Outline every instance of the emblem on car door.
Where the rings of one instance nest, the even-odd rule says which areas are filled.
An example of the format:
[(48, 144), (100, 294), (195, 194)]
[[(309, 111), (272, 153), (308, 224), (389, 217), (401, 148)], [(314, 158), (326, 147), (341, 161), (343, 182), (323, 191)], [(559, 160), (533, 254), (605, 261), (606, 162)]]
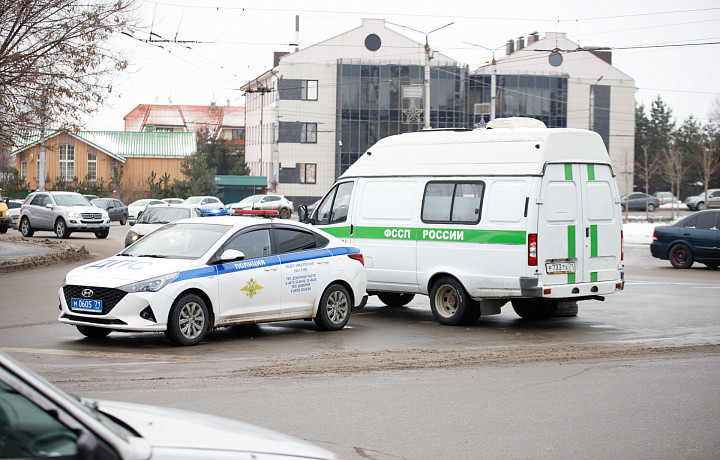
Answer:
[(242, 288), (239, 290), (244, 291), (251, 299), (260, 289), (264, 288), (258, 284), (257, 283), (254, 279), (250, 279), (248, 283)]

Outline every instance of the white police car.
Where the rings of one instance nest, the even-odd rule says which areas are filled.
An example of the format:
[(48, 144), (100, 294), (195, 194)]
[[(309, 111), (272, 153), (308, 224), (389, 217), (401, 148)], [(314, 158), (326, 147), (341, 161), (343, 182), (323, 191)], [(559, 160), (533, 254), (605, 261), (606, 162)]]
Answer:
[(196, 345), (212, 328), (237, 324), (313, 318), (318, 327), (324, 330), (338, 330), (344, 327), (351, 311), (364, 306), (366, 283), (363, 255), (358, 250), (329, 235), (303, 224), (285, 220), (225, 216), (219, 217), (185, 219), (171, 223), (151, 233), (113, 257), (87, 264), (68, 273), (59, 292), (60, 304), (60, 322), (76, 326), (81, 333), (90, 337), (103, 337), (113, 331), (163, 331), (172, 342), (178, 345)]

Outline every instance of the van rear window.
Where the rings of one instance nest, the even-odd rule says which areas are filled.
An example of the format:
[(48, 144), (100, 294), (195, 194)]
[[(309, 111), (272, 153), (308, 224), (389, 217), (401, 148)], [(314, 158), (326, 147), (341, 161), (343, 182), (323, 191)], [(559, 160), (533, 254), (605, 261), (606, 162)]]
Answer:
[(448, 223), (475, 224), (480, 221), (481, 215), (482, 200), (485, 186), (483, 182), (434, 181), (426, 183), (423, 199), (422, 213), (421, 218), (423, 222), (434, 223)]

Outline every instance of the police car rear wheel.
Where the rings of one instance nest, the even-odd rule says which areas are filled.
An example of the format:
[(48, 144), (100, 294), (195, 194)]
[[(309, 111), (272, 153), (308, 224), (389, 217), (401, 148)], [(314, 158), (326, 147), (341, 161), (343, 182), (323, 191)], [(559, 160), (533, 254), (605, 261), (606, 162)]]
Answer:
[(90, 326), (82, 326), (78, 325), (77, 328), (80, 333), (85, 336), (91, 338), (102, 338), (106, 336), (113, 331), (110, 329), (96, 327)]
[(463, 286), (458, 281), (453, 278), (447, 277), (443, 277), (434, 283), (430, 295), (431, 309), (436, 320), (442, 324), (447, 325), (462, 325), (471, 323), (478, 319), (480, 312), (480, 306), (478, 302), (470, 298)]
[(178, 299), (171, 309), (168, 320), (166, 335), (170, 341), (177, 345), (188, 346), (195, 345), (203, 340), (209, 327), (209, 319), (208, 310), (203, 299), (196, 295), (192, 294), (186, 294)]
[(391, 307), (402, 307), (408, 304), (414, 298), (414, 294), (400, 293), (378, 293), (377, 295), (380, 301), (384, 304)]
[(321, 299), (317, 314), (314, 319), (317, 326), (323, 330), (340, 330), (348, 323), (351, 306), (350, 296), (343, 285), (333, 284), (326, 289)]

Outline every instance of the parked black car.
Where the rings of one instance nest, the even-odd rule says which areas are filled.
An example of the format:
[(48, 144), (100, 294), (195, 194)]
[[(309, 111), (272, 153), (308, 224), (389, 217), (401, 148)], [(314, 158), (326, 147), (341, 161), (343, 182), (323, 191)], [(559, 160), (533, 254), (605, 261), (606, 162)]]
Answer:
[(119, 221), (121, 225), (126, 225), (128, 218), (128, 209), (126, 205), (118, 199), (110, 198), (99, 198), (91, 200), (91, 203), (98, 208), (105, 209), (108, 213), (111, 221)]
[(717, 268), (720, 264), (720, 211), (712, 210), (708, 211), (701, 211), (690, 215), (672, 225), (660, 226), (656, 227), (653, 234), (653, 241), (650, 247), (652, 256), (658, 258), (670, 261), (674, 268), (689, 268), (696, 261), (702, 263), (711, 268)]
[(660, 206), (660, 202), (657, 197), (640, 192), (634, 192), (621, 197), (621, 206), (623, 211), (628, 210), (646, 210), (646, 204), (647, 206), (647, 211), (652, 212)]

